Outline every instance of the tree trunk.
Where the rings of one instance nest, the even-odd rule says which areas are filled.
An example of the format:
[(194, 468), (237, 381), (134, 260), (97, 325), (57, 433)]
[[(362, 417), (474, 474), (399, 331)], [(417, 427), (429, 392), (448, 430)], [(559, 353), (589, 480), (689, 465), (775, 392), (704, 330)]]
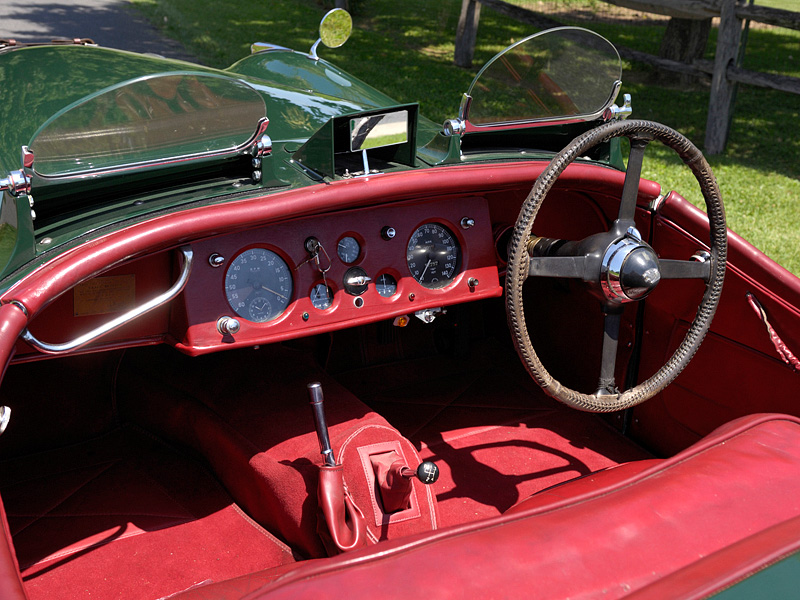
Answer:
[[(688, 19), (673, 17), (669, 20), (659, 52), (659, 57), (691, 65), (694, 60), (703, 58), (711, 27), (711, 19)], [(684, 74), (675, 74), (667, 77), (671, 82), (684, 86), (692, 85), (693, 80), (692, 76)]]
[(457, 66), (466, 68), (471, 67), (473, 58), (478, 26), (479, 22), (481, 5), (477, 0), (463, 0), (461, 12), (458, 25), (454, 56), (454, 62)]

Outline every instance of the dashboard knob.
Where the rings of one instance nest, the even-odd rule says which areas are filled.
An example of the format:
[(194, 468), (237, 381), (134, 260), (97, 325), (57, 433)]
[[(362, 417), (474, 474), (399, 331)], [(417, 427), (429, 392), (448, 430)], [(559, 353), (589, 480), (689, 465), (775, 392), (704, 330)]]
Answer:
[(368, 285), (372, 280), (361, 267), (352, 267), (344, 274), (343, 285), (346, 292), (347, 293), (354, 296), (359, 296), (365, 293), (367, 290)]
[(209, 257), (208, 261), (210, 265), (215, 268), (221, 267), (225, 262), (225, 258), (221, 255), (217, 253), (212, 253)]
[(220, 334), (224, 336), (236, 334), (240, 329), (240, 323), (237, 319), (230, 317), (224, 316), (219, 318), (217, 322), (217, 329)]
[(381, 237), (385, 240), (389, 240), (393, 239), (396, 235), (396, 230), (392, 227), (386, 226), (381, 229)]

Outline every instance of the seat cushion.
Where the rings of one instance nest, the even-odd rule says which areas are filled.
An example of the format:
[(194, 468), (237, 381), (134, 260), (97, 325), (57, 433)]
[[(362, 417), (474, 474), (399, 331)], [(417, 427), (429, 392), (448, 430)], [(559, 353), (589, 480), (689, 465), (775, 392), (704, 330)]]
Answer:
[(301, 564), (266, 585), (248, 598), (332, 597), (365, 598), (396, 598), (424, 593), (427, 598), (452, 597), (454, 589), (465, 597), (590, 598), (619, 598), (644, 587), (703, 558), (770, 529), (780, 529), (783, 524), (800, 515), (800, 420), (790, 416), (758, 415), (734, 421), (673, 458), (612, 469), (549, 490), (531, 498), (500, 517), (383, 544), (329, 560)]

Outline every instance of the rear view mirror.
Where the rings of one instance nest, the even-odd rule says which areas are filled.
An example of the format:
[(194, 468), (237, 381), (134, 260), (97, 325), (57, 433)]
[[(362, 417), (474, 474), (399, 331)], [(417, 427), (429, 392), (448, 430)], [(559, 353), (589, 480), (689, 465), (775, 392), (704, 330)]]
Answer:
[(408, 141), (408, 111), (403, 110), (394, 112), (370, 116), (354, 118), (350, 120), (350, 150), (354, 152), (404, 143)]
[(320, 42), (329, 48), (337, 48), (343, 45), (349, 38), (352, 31), (352, 19), (349, 13), (343, 9), (335, 8), (328, 12), (323, 18), (320, 23), (319, 33), (320, 37), (311, 48), (309, 55), (313, 60), (318, 60), (317, 49)]

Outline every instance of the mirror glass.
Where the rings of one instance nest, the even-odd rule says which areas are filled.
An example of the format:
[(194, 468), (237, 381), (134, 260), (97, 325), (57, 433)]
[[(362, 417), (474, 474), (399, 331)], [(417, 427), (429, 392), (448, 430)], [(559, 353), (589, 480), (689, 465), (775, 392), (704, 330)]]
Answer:
[(337, 48), (343, 45), (348, 39), (352, 30), (352, 19), (350, 15), (346, 10), (337, 8), (330, 11), (324, 16), (320, 24), (320, 28), (319, 32), (321, 41), (326, 47), (333, 48)]
[(352, 152), (406, 143), (408, 139), (408, 110), (402, 110), (389, 113), (355, 118), (350, 120), (350, 148)]

